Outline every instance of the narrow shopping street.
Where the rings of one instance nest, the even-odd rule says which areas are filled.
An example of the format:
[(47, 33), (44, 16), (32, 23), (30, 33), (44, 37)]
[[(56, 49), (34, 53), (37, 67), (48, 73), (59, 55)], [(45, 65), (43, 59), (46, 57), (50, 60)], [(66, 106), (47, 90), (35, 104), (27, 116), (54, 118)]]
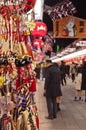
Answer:
[(43, 91), (44, 81), (41, 81), (37, 82), (37, 86), (36, 101), (38, 108), (40, 124), (40, 130), (86, 130), (86, 104), (84, 100), (85, 100), (85, 95), (84, 97), (85, 93), (84, 95), (85, 92), (83, 90), (83, 94), (82, 101), (74, 101), (74, 94), (75, 92), (74, 83), (72, 83), (72, 82), (68, 77), (67, 81), (67, 85), (66, 86), (62, 86), (62, 92), (63, 94), (61, 106), (61, 112), (60, 110), (57, 114), (57, 118), (53, 120), (48, 120), (45, 118), (48, 114), (47, 112), (46, 101), (45, 97), (43, 95)]

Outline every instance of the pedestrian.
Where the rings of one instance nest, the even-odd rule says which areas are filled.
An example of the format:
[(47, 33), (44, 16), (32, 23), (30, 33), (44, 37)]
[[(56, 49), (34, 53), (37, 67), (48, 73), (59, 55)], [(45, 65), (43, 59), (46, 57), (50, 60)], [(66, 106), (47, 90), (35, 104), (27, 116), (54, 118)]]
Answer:
[(82, 78), (81, 89), (84, 90), (85, 90), (85, 103), (86, 101), (86, 61), (83, 61), (82, 70)]
[(70, 66), (70, 71), (72, 82), (76, 81), (75, 80), (76, 70), (76, 66), (74, 62), (72, 62), (72, 64)]
[(49, 119), (53, 119), (57, 117), (57, 104), (56, 100), (57, 96), (62, 96), (62, 94), (60, 86), (60, 82), (61, 76), (60, 75), (60, 71), (56, 63), (53, 64), (51, 60), (47, 60), (46, 63), (46, 68), (47, 66), (46, 70), (45, 81), (44, 90), (46, 94), (47, 107), (48, 111), (48, 117), (45, 118)]
[(82, 96), (81, 84), (82, 80), (82, 73), (81, 68), (82, 67), (78, 66), (77, 75), (76, 73), (75, 80), (75, 90), (76, 88), (75, 97), (75, 101), (77, 101), (77, 99), (81, 100)]
[(62, 86), (66, 85), (66, 66), (64, 61), (61, 61), (60, 69), (61, 73), (61, 82)]
[(36, 79), (39, 80), (40, 80), (40, 66), (41, 65), (37, 64), (34, 70), (36, 73)]

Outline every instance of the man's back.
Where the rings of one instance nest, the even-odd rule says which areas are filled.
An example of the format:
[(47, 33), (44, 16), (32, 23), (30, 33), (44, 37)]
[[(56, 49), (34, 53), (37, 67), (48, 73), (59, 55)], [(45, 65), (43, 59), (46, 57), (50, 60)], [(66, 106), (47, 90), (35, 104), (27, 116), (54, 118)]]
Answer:
[(57, 94), (59, 88), (60, 90), (60, 70), (59, 69), (56, 65), (52, 65), (47, 68), (47, 69), (45, 81), (45, 88), (48, 96), (55, 96), (56, 98)]

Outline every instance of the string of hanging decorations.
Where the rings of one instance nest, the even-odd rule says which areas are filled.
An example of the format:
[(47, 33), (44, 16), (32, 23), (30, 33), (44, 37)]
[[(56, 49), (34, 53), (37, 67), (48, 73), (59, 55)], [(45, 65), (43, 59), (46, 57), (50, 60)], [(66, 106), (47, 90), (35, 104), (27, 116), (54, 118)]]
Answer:
[(52, 20), (53, 21), (56, 19), (62, 18), (68, 16), (68, 15), (72, 15), (76, 13), (77, 12), (76, 8), (70, 0), (65, 0), (63, 1), (56, 4), (56, 5), (45, 10), (45, 14), (46, 12), (50, 17)]

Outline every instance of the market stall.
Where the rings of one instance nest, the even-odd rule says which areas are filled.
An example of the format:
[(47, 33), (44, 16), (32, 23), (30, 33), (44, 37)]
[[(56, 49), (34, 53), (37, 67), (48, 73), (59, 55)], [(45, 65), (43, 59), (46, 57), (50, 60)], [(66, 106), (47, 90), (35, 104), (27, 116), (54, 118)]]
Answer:
[[(29, 23), (32, 21), (27, 21), (27, 12), (33, 8), (35, 4), (36, 0), (15, 1), (12, 1), (8, 0), (3, 2), (0, 6), (0, 129), (3, 130), (39, 130), (39, 122), (38, 111), (36, 103), (34, 97), (34, 95), (36, 91), (36, 74), (34, 70), (34, 58), (33, 51), (32, 51), (34, 47), (33, 44), (31, 37), (32, 35), (34, 38), (34, 34), (31, 32), (35, 33), (34, 28), (39, 29), (38, 33), (43, 37), (46, 33), (47, 29), (45, 24), (43, 23), (39, 25), (35, 22)], [(40, 33), (41, 31), (43, 29), (42, 33)]]

